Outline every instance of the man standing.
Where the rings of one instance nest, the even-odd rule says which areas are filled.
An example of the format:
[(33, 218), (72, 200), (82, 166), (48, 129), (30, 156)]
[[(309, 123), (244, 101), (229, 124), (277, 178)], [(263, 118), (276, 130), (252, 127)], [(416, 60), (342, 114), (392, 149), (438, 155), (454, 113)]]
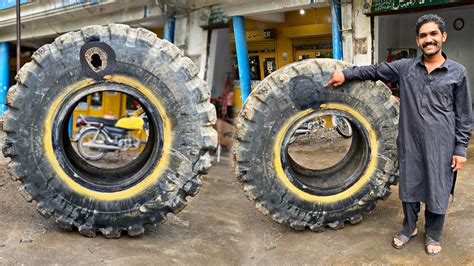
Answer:
[(385, 82), (398, 82), (400, 86), (400, 111), (398, 149), (400, 169), (399, 186), (399, 195), (402, 202), (404, 215), (403, 228), (393, 239), (392, 246), (398, 249), (403, 248), (417, 233), (416, 225), (421, 202), (425, 203), (425, 251), (430, 255), (437, 255), (441, 250), (440, 241), (450, 192), (453, 186), (454, 172), (462, 168), (467, 160), (467, 147), (471, 134), (472, 105), (466, 69), (460, 64), (448, 59), (441, 46), (447, 39), (446, 27), (443, 19), (436, 15), (429, 14), (419, 18), (416, 24), (416, 42), (423, 55), (414, 59), (404, 59), (392, 62), (351, 68), (343, 71), (336, 71), (326, 85), (340, 86), (347, 80), (381, 80)]

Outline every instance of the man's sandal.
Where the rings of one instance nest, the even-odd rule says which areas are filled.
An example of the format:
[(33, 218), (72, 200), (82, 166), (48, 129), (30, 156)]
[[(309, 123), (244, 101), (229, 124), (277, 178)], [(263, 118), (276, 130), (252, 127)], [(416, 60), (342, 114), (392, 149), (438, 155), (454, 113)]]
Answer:
[(428, 246), (434, 246), (441, 247), (440, 242), (435, 240), (428, 236), (426, 236), (425, 243), (425, 251), (428, 255), (433, 256), (437, 255), (442, 251), (435, 252), (431, 251), (431, 253), (428, 249)]
[[(412, 239), (418, 235), (418, 232), (415, 234), (408, 237), (409, 236), (406, 236), (400, 232), (394, 236), (394, 238), (391, 243), (394, 248), (397, 249), (401, 249), (405, 247)], [(402, 242), (402, 245), (397, 245), (394, 240), (395, 239), (397, 239)]]

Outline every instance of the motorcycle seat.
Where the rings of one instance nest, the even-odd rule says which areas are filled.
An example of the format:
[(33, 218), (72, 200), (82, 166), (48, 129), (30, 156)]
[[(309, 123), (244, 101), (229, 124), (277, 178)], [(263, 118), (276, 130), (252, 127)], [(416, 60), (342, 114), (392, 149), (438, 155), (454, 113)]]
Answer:
[(97, 117), (85, 117), (85, 119), (87, 122), (98, 123), (102, 124), (106, 126), (110, 126), (112, 127), (116, 124), (117, 120), (118, 119), (111, 119), (113, 120)]
[(120, 128), (112, 126), (104, 126), (104, 129), (111, 133), (111, 134), (115, 134), (124, 135), (126, 134), (128, 130), (123, 128)]

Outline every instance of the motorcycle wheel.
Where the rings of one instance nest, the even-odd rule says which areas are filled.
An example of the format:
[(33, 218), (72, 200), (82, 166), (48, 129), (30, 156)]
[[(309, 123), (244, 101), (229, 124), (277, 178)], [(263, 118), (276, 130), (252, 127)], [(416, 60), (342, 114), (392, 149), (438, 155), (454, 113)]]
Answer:
[(290, 144), (294, 143), (297, 139), (298, 136), (295, 134), (291, 136), (289, 140), (289, 144)]
[[(84, 144), (93, 141), (98, 129), (91, 129), (82, 132), (78, 139), (77, 144), (77, 150), (80, 156), (87, 160), (92, 161), (97, 161), (101, 159), (106, 155), (106, 151), (103, 149), (85, 147)], [(95, 141), (95, 142), (104, 144), (107, 139), (106, 135), (102, 132), (99, 132)]]
[(339, 117), (335, 120), (337, 121), (336, 126), (336, 130), (341, 136), (345, 138), (349, 138), (351, 137), (353, 133), (352, 128), (349, 121), (346, 119), (342, 117)]

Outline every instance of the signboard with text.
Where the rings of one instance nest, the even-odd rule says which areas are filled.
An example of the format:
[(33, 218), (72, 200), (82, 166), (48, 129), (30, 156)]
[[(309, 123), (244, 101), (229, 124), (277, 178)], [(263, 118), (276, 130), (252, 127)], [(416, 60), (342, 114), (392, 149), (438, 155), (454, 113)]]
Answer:
[(390, 13), (406, 11), (416, 11), (416, 9), (435, 7), (449, 6), (466, 4), (473, 3), (473, 1), (465, 0), (372, 0), (370, 5), (365, 6), (366, 13), (371, 14), (375, 14)]

